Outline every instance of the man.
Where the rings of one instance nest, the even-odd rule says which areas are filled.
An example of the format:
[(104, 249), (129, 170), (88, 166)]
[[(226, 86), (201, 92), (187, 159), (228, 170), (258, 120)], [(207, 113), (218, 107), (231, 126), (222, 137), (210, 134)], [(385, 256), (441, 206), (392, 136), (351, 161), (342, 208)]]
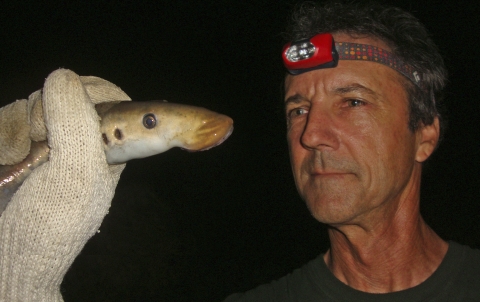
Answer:
[(246, 293), (229, 296), (226, 301), (480, 301), (480, 251), (441, 239), (422, 219), (419, 208), (422, 165), (434, 151), (442, 135), (443, 127), (441, 117), (437, 110), (446, 78), (445, 69), (437, 48), (428, 36), (424, 27), (411, 15), (399, 9), (373, 4), (348, 4), (330, 3), (322, 7), (316, 7), (310, 4), (303, 5), (294, 14), (294, 23), (290, 29), (292, 43), (286, 45), (283, 54), (284, 62), (289, 72), (285, 80), (285, 106), (287, 121), (287, 133), (292, 167), (297, 188), (313, 216), (319, 221), (329, 226), (330, 249), (326, 253), (285, 277)]

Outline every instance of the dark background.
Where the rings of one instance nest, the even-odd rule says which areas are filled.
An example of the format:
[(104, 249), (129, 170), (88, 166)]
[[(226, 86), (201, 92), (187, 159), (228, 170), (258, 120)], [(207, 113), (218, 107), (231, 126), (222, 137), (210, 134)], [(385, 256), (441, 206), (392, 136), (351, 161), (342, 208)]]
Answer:
[[(235, 122), (235, 132), (225, 143), (207, 152), (193, 153), (175, 150), (150, 158), (129, 162), (122, 176), (110, 211), (97, 234), (88, 243), (67, 274), (61, 288), (65, 301), (219, 301), (232, 292), (243, 291), (282, 276), (312, 259), (328, 247), (325, 228), (311, 217), (296, 192), (288, 161), (281, 97), (282, 67), (280, 51), (284, 41), (281, 35), (295, 1), (98, 1), (69, 1), (1, 4), (0, 13), (0, 84), (3, 90), (0, 106), (24, 98), (41, 87), (48, 74), (58, 68), (68, 68), (81, 75), (95, 75), (117, 84), (134, 100), (166, 99), (170, 101), (201, 106), (231, 116)], [(445, 57), (450, 76), (447, 90), (449, 126), (444, 143), (429, 162), (423, 179), (422, 210), (426, 220), (442, 237), (480, 248), (479, 157), (479, 66), (479, 5), (459, 6), (460, 1), (393, 1), (383, 1), (409, 10), (427, 26)]]

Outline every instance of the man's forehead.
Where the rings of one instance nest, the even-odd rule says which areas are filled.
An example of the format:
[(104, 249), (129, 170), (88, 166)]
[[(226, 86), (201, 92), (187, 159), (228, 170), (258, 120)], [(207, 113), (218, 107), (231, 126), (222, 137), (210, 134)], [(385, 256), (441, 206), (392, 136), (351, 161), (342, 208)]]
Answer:
[(310, 95), (320, 91), (336, 94), (342, 94), (346, 92), (360, 92), (372, 94), (381, 95), (384, 89), (392, 89), (395, 85), (403, 89), (405, 80), (401, 74), (386, 66), (372, 62), (358, 61), (340, 61), (337, 67), (331, 68), (314, 70), (297, 75), (293, 75), (287, 74), (285, 80), (285, 98), (295, 94)]

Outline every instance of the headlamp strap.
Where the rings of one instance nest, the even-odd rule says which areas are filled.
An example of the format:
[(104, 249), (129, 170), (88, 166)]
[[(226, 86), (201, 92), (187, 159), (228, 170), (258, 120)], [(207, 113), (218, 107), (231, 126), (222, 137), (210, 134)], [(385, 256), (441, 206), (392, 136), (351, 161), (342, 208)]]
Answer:
[(361, 44), (345, 42), (336, 42), (335, 46), (339, 55), (339, 60), (359, 60), (376, 62), (387, 66), (397, 71), (411, 80), (411, 81), (422, 89), (422, 82), (419, 73), (411, 66), (405, 63), (393, 54), (378, 47), (366, 44)]

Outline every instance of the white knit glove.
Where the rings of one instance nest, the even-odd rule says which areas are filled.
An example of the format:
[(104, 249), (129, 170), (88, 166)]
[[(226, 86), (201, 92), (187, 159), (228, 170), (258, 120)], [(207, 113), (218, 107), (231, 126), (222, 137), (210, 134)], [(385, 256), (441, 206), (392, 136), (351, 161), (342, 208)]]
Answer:
[[(0, 218), (0, 301), (62, 301), (60, 285), (66, 272), (89, 238), (93, 236), (98, 229), (110, 206), (119, 177), (125, 165), (109, 166), (106, 161), (99, 126), (99, 119), (93, 104), (103, 101), (129, 100), (128, 96), (115, 85), (96, 77), (80, 77), (72, 71), (61, 69), (49, 74), (41, 93), (32, 94), (31, 99), (42, 97), (45, 123), (48, 143), (51, 149), (49, 161), (38, 168), (31, 174), (19, 189)], [(34, 123), (20, 120), (16, 123)]]

